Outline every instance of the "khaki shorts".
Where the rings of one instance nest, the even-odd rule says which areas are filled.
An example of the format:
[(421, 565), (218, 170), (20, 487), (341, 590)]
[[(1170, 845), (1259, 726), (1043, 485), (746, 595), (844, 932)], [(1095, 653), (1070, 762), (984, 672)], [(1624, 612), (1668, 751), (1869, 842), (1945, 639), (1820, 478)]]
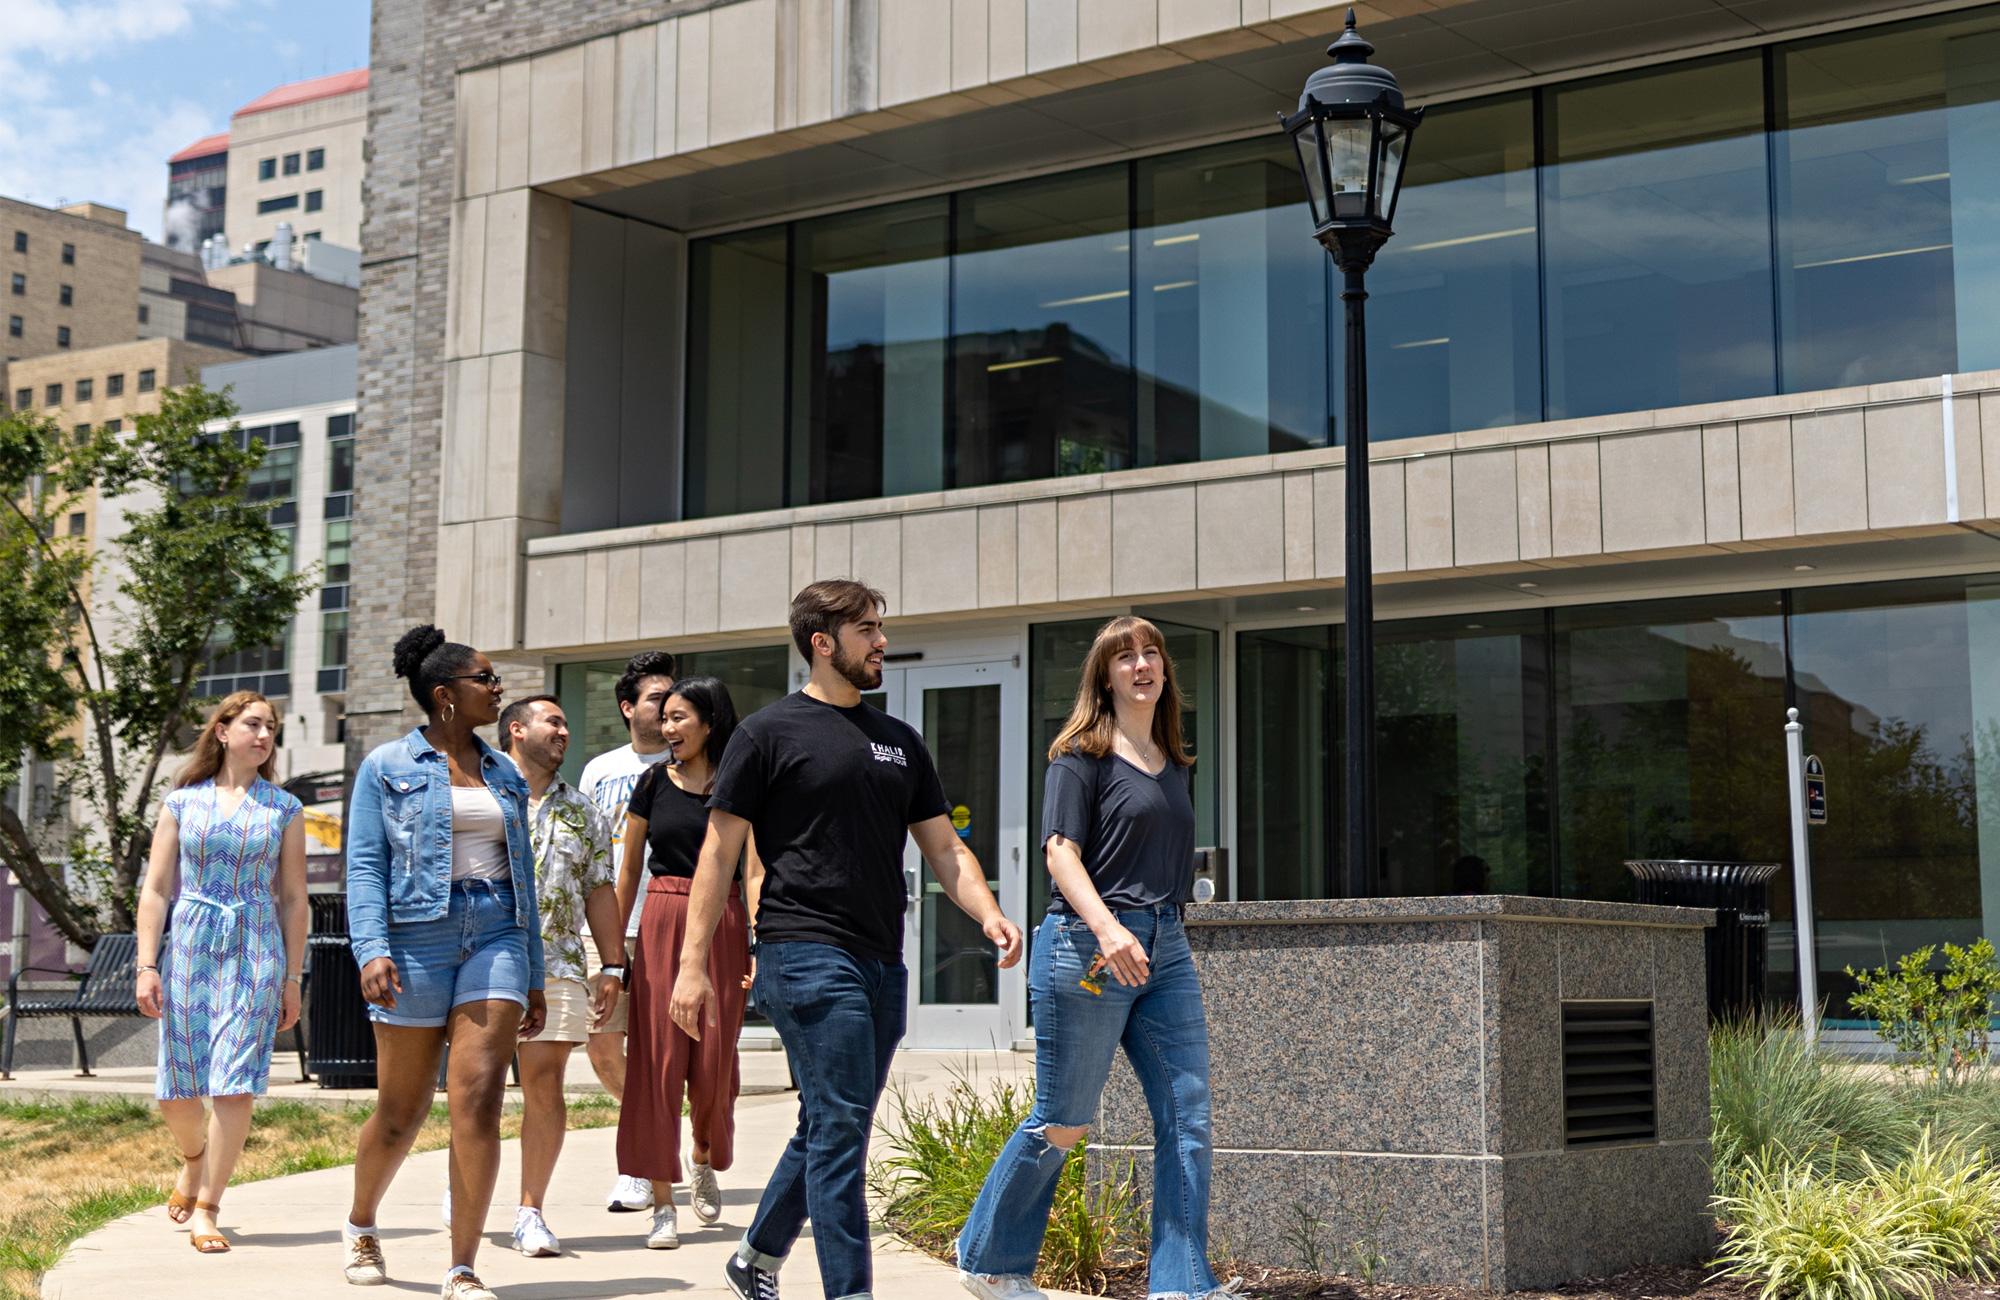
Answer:
[(544, 991), (547, 1011), (545, 1026), (535, 1041), (572, 1043), (586, 1043), (589, 1037), (591, 1001), (588, 986), (582, 982), (566, 979), (554, 979), (546, 982)]
[[(616, 1003), (605, 1023), (588, 1032), (601, 1034), (612, 1033), (622, 1034), (627, 1031), (627, 1007), (629, 1000), (629, 990), (623, 990), (620, 994)], [(602, 966), (598, 959), (595, 944), (586, 944), (587, 980), (594, 980)]]

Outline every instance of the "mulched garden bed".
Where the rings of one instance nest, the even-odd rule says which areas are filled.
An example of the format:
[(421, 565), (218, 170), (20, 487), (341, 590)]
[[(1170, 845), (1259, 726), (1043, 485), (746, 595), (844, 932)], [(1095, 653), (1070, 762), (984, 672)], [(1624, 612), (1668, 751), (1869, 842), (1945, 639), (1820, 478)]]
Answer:
[[(1472, 1288), (1363, 1283), (1344, 1277), (1238, 1263), (1218, 1265), (1217, 1272), (1225, 1281), (1239, 1274), (1245, 1279), (1247, 1293), (1256, 1300), (1480, 1300), (1492, 1294)], [(1548, 1296), (1574, 1300), (1754, 1300), (1758, 1289), (1740, 1283), (1708, 1281), (1709, 1269), (1688, 1267), (1651, 1266), (1633, 1269), (1609, 1278), (1580, 1280), (1552, 1289), (1510, 1293), (1522, 1297)], [(1146, 1266), (1139, 1264), (1111, 1270), (1104, 1294), (1116, 1300), (1146, 1300)], [(1976, 1281), (1954, 1280), (1937, 1285), (1934, 1300), (1987, 1300), (2000, 1294), (2000, 1288)]]

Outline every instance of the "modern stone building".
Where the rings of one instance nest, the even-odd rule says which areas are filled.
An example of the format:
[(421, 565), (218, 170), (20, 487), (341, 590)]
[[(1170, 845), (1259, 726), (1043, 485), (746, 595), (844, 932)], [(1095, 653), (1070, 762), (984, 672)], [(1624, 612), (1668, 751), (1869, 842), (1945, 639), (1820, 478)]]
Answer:
[[(608, 681), (634, 648), (664, 645), (725, 676), (751, 708), (796, 683), (785, 602), (806, 580), (853, 574), (889, 594), (893, 664), (878, 703), (926, 728), (974, 845), (1011, 914), (1032, 923), (1046, 891), (1036, 852), (1042, 759), (1094, 625), (1130, 609), (1163, 625), (1188, 693), (1201, 844), (1214, 847), (1225, 897), (1310, 899), (1339, 888), (1343, 519), (1337, 300), (1276, 115), (1293, 107), (1342, 13), (1304, 0), (573, 0), (488, 10), (428, 1), (376, 5), (365, 226), (350, 760), (410, 723), (388, 649), (407, 624), (432, 620), (508, 662), (510, 683), (558, 688), (589, 752), (618, 736)], [(1413, 144), (1396, 235), (1369, 278), (1382, 829), (1379, 892), (1629, 897), (1626, 857), (1780, 858), (1785, 852), (1784, 708), (1798, 705), (1828, 772), (1832, 817), (1815, 844), (1821, 985), (1844, 1018), (1844, 966), (1987, 930), (2000, 903), (2000, 313), (2000, 4), (1750, 0), (1551, 6), (1526, 0), (1388, 0), (1357, 6), (1362, 29), (1428, 115)], [(926, 886), (909, 912), (913, 1044), (980, 1045), (1021, 1033), (1026, 999)], [(1789, 897), (1778, 891), (1772, 994), (1794, 991)]]

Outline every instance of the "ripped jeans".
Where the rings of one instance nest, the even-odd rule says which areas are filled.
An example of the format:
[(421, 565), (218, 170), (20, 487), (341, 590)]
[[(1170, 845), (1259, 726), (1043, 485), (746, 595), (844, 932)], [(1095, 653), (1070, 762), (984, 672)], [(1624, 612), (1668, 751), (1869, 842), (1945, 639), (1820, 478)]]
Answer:
[[(1149, 1296), (1201, 1297), (1219, 1286), (1207, 1259), (1211, 1139), (1208, 1039), (1200, 988), (1178, 907), (1118, 911), (1117, 918), (1149, 953), (1150, 978), (1136, 989), (1119, 984), (1108, 971), (1091, 981), (1102, 991), (1095, 994), (1080, 984), (1098, 950), (1096, 937), (1075, 915), (1050, 913), (1036, 937), (1029, 975), (1035, 1018), (1037, 1088), (1033, 1110), (1009, 1141), (988, 1176), (956, 1245), (961, 1269), (988, 1276), (1033, 1274), (1067, 1152), (1048, 1142), (1045, 1129), (1090, 1126), (1115, 1053), (1121, 1043), (1144, 1091), (1153, 1119), (1154, 1158)], [(1124, 1143), (1136, 1134), (1099, 1134), (1103, 1141)]]

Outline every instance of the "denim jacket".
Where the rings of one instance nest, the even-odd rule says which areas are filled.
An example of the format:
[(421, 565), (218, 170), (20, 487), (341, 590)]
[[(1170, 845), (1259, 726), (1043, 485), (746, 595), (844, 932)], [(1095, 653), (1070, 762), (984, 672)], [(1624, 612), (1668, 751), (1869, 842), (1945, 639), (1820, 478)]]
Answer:
[[(449, 769), (445, 756), (430, 745), (419, 728), (372, 751), (356, 772), (347, 823), (347, 887), (350, 942), (357, 967), (389, 954), (389, 927), (441, 919), (448, 914), (451, 888), (453, 811)], [(527, 931), (531, 990), (544, 987), (543, 947), (527, 812), (528, 786), (514, 763), (477, 738), (483, 779), (503, 811), (517, 923)]]

